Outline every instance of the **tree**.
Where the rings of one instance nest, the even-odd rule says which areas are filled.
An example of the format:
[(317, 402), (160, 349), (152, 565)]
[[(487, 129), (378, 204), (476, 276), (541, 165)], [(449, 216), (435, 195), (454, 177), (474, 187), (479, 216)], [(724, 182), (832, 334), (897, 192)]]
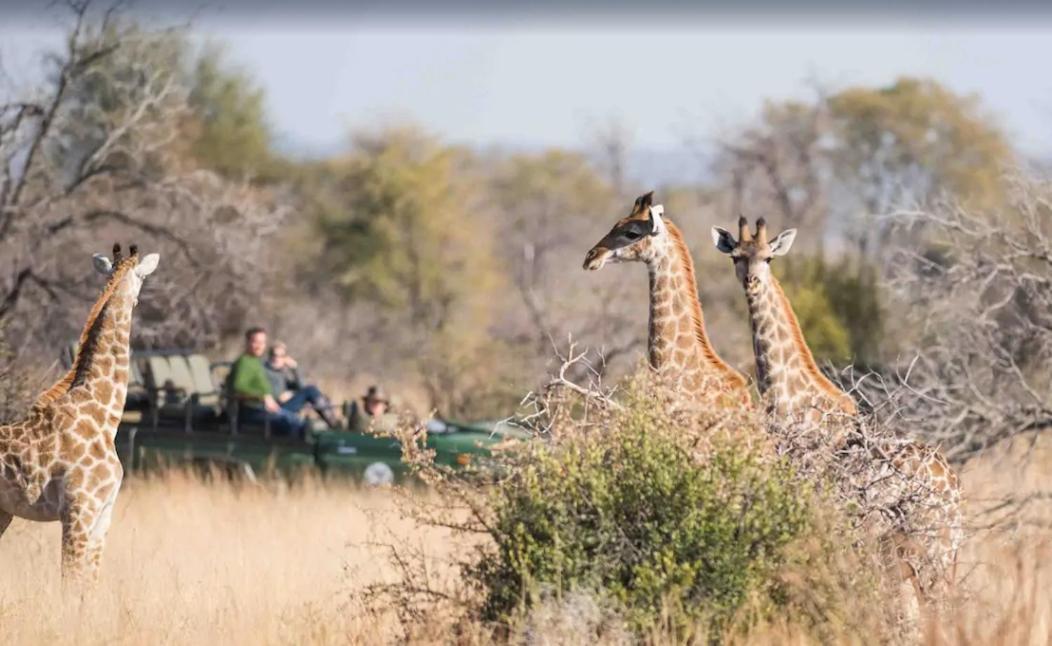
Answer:
[(946, 192), (978, 207), (990, 207), (1003, 197), (1000, 176), (1013, 154), (1001, 131), (983, 115), (976, 97), (959, 96), (934, 81), (903, 78), (884, 88), (854, 87), (832, 94), (819, 92), (815, 100), (767, 104), (758, 122), (725, 139), (715, 166), (731, 183), (729, 211), (774, 217), (775, 224), (830, 229), (823, 232), (846, 237), (871, 259), (877, 258), (889, 229), (880, 217), (899, 207), (929, 204)]
[(491, 250), (493, 236), (476, 183), (467, 171), (470, 163), (465, 153), (408, 127), (357, 137), (350, 157), (327, 164), (324, 170), (331, 192), (312, 199), (316, 231), (323, 241), (316, 269), (334, 283), (345, 300), (369, 305), (379, 317), (372, 331), (384, 349), (387, 361), (400, 361), (419, 369), (434, 405), (447, 414), (461, 413), (468, 399), (501, 361), (487, 355), (494, 352), (489, 328), (497, 307), (500, 279)]
[(1052, 429), (1052, 379), (1047, 368), (1052, 357), (1052, 219), (1052, 188), (1047, 181), (1019, 177), (1010, 184), (1005, 207), (996, 218), (952, 200), (937, 202), (925, 210), (897, 213), (894, 218), (902, 245), (895, 248), (891, 286), (905, 313), (898, 325), (916, 351), (904, 356), (879, 379), (870, 378), (865, 381), (865, 396), (900, 425), (938, 445), (950, 459), (960, 463), (997, 442)]
[(197, 59), (190, 74), (189, 106), (192, 112), (192, 126), (194, 133), (190, 151), (200, 163), (224, 176), (236, 179), (248, 177), (268, 179), (274, 172), (275, 161), (270, 145), (270, 136), (265, 117), (263, 92), (247, 74), (231, 67), (225, 62), (222, 49), (214, 44), (206, 46)]
[[(978, 210), (1003, 202), (1001, 174), (1013, 155), (1001, 131), (983, 115), (976, 98), (957, 95), (934, 81), (903, 78), (883, 88), (854, 87), (830, 94), (819, 92), (814, 100), (767, 104), (759, 121), (725, 139), (715, 165), (732, 186), (722, 201), (732, 215), (766, 216), (775, 228), (802, 227), (811, 232), (803, 239), (816, 241), (816, 255), (809, 268), (787, 277), (786, 288), (802, 292), (794, 299), (814, 305), (816, 314), (810, 323), (801, 315), (806, 336), (830, 340), (827, 357), (843, 357), (842, 335), (830, 333), (839, 328), (847, 334), (852, 358), (867, 363), (879, 360), (883, 307), (878, 282), (894, 271), (888, 249), (892, 246), (893, 220), (887, 216), (900, 208), (924, 208), (949, 195)], [(837, 249), (840, 258), (825, 258), (825, 249)], [(822, 322), (827, 313), (838, 320)]]
[(522, 335), (534, 341), (532, 351), (548, 352), (553, 337), (562, 338), (578, 320), (591, 289), (576, 289), (564, 279), (567, 266), (577, 267), (581, 261), (581, 240), (598, 236), (601, 230), (611, 224), (613, 215), (625, 207), (615, 205), (611, 186), (602, 180), (582, 155), (558, 150), (551, 150), (538, 154), (517, 154), (498, 164), (489, 186), (499, 212), (501, 225), (500, 235), (510, 276), (520, 296), (532, 329), (520, 331)]
[(823, 229), (828, 215), (828, 187), (824, 185), (824, 139), (828, 126), (824, 104), (821, 98), (815, 104), (793, 101), (782, 103), (767, 102), (758, 123), (744, 129), (735, 136), (723, 142), (716, 163), (717, 171), (729, 178), (731, 188), (729, 210), (734, 214), (774, 216), (784, 228), (805, 226)]
[(188, 91), (179, 63), (183, 40), (179, 32), (146, 30), (123, 19), (114, 7), (96, 16), (86, 3), (70, 2), (72, 24), (63, 50), (50, 55), (51, 76), (37, 89), (0, 105), (0, 253), (5, 262), (0, 281), (0, 318), (13, 345), (31, 349), (42, 363), (51, 363), (54, 350), (75, 336), (83, 320), (82, 306), (92, 301), (99, 287), (88, 262), (92, 252), (106, 251), (115, 240), (140, 243), (141, 248), (162, 252), (162, 266), (137, 312), (146, 324), (135, 327), (137, 345), (208, 347), (233, 327), (239, 327), (259, 297), (266, 279), (259, 250), (283, 213), (269, 194), (227, 181), (190, 163), (181, 153), (179, 134), (189, 112)]
[(830, 152), (832, 168), (851, 196), (856, 196), (862, 210), (853, 233), (862, 252), (876, 253), (883, 247), (890, 228), (876, 221), (876, 217), (902, 206), (929, 205), (937, 198), (948, 193), (969, 206), (984, 208), (1000, 203), (1004, 195), (1001, 176), (1013, 155), (1003, 133), (982, 114), (977, 97), (957, 95), (933, 80), (901, 78), (891, 85), (881, 88), (849, 88), (829, 98), (828, 106), (832, 119), (835, 141)]

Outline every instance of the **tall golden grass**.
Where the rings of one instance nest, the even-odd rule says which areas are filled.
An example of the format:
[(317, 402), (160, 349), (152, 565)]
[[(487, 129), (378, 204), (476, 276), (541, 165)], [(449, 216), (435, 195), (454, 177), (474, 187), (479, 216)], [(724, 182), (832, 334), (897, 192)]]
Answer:
[(184, 473), (171, 473), (159, 478), (129, 480), (119, 499), (98, 585), (87, 593), (63, 589), (59, 571), (59, 526), (16, 520), (0, 542), (0, 644), (186, 644), (385, 643), (395, 635), (391, 627), (361, 611), (354, 594), (367, 584), (392, 578), (381, 543), (391, 538), (417, 544), (440, 557), (452, 542), (438, 530), (418, 528), (400, 515), (394, 494), (309, 481), (289, 487), (234, 485), (224, 482), (204, 482)]
[[(365, 644), (397, 642), (402, 635), (393, 613), (369, 612), (357, 595), (370, 583), (395, 580), (398, 574), (387, 561), (386, 542), (424, 550), (438, 566), (466, 545), (443, 530), (420, 526), (401, 513), (399, 496), (384, 490), (362, 490), (346, 484), (309, 481), (293, 484), (236, 485), (221, 481), (204, 482), (181, 472), (161, 477), (129, 480), (119, 500), (98, 586), (86, 592), (63, 588), (59, 574), (59, 527), (16, 520), (0, 542), (0, 643), (7, 644)], [(1052, 503), (1037, 501), (998, 529), (976, 531), (961, 557), (962, 602), (928, 625), (922, 638), (929, 644), (992, 644), (1035, 645), (1052, 643)], [(991, 452), (963, 469), (971, 521), (980, 526), (997, 518), (983, 512), (1007, 495), (1024, 496), (1030, 492), (1052, 489), (1052, 441), (1032, 447), (1020, 445)], [(791, 624), (759, 629), (745, 643), (804, 643)], [(532, 633), (540, 642), (563, 643), (585, 638), (561, 622), (551, 622), (552, 634)], [(450, 636), (438, 631), (422, 640), (437, 641)], [(436, 627), (451, 624), (436, 616)], [(462, 632), (459, 640), (474, 641)]]

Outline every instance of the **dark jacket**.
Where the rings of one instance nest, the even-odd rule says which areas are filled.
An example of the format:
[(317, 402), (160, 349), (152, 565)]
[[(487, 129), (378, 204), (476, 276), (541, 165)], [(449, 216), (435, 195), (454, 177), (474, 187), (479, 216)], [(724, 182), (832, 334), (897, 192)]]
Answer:
[(288, 367), (280, 369), (273, 367), (269, 361), (268, 361), (264, 363), (264, 369), (271, 386), (271, 394), (276, 398), (286, 391), (294, 391), (303, 387), (297, 369)]

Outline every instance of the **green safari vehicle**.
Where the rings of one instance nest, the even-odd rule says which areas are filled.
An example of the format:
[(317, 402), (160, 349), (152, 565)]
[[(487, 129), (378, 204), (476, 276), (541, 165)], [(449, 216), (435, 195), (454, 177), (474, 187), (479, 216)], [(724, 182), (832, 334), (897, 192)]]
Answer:
[[(133, 352), (128, 399), (116, 439), (117, 450), (127, 471), (149, 471), (171, 466), (190, 466), (251, 478), (264, 474), (292, 474), (312, 471), (327, 476), (348, 476), (372, 486), (404, 481), (410, 470), (402, 461), (402, 444), (394, 437), (315, 427), (305, 438), (276, 437), (267, 428), (239, 423), (236, 401), (223, 394), (225, 378), (216, 378), (230, 364), (210, 364), (203, 355), (180, 352)], [(511, 437), (524, 437), (523, 432), (504, 422), (463, 423), (431, 418), (426, 424), (426, 447), (435, 451), (435, 463), (455, 468), (484, 464), (492, 446)]]

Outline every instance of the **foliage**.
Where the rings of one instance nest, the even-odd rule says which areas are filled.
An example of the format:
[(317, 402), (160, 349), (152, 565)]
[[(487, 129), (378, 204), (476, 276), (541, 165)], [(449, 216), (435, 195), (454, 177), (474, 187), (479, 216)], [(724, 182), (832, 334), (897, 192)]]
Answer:
[(781, 598), (774, 574), (785, 561), (784, 548), (812, 527), (812, 499), (785, 462), (767, 459), (747, 436), (718, 432), (699, 450), (700, 438), (639, 389), (624, 398), (625, 406), (599, 431), (569, 433), (549, 443), (537, 443), (516, 457), (510, 475), (492, 494), (493, 519), (487, 524), (495, 546), (468, 573), (488, 593), (481, 613), (486, 619), (509, 621), (530, 608), (545, 591), (589, 590), (618, 604), (636, 630), (652, 628), (671, 610), (671, 621), (682, 629), (702, 619), (717, 633), (727, 627), (747, 600), (764, 599), (760, 606), (778, 606)]
[(382, 307), (406, 311), (414, 326), (444, 329), (471, 289), (484, 289), (489, 277), (483, 265), (488, 259), (483, 246), (488, 239), (485, 221), (472, 209), (475, 205), (469, 184), (456, 176), (458, 151), (443, 146), (431, 138), (405, 128), (359, 138), (353, 155), (338, 166), (344, 204), (330, 204), (318, 216), (318, 230), (326, 244), (321, 260), (348, 297), (367, 299)]
[(862, 260), (846, 258), (831, 262), (819, 254), (805, 257), (787, 257), (784, 262), (782, 282), (811, 350), (819, 362), (828, 361), (838, 363), (851, 362), (857, 365), (867, 365), (877, 360), (884, 341), (883, 328), (884, 317), (876, 268)]
[[(51, 153), (71, 163), (100, 152), (99, 146), (108, 139), (112, 122), (122, 114), (134, 114), (134, 118), (122, 134), (127, 144), (147, 135), (195, 165), (235, 180), (269, 175), (276, 167), (265, 116), (263, 92), (247, 74), (226, 62), (222, 48), (213, 42), (196, 52), (182, 30), (151, 30), (131, 21), (116, 19), (104, 24), (87, 23), (84, 30), (85, 47), (105, 53), (71, 82), (66, 110), (72, 115)], [(160, 121), (168, 126), (163, 131), (150, 126)], [(162, 165), (151, 170), (164, 173), (167, 169)]]
[[(493, 237), (478, 194), (465, 169), (468, 160), (462, 152), (406, 127), (359, 138), (349, 158), (326, 165), (331, 191), (312, 200), (316, 232), (323, 244), (314, 271), (335, 285), (346, 300), (369, 304), (379, 316), (380, 327), (396, 326), (402, 338), (383, 337), (390, 353), (422, 372), (434, 405), (451, 415), (460, 414), (459, 400), (468, 395), (473, 381), (492, 379), (502, 363), (492, 359), (500, 354), (499, 344), (485, 335), (498, 303), (500, 280), (490, 248)], [(467, 369), (475, 367), (475, 380)]]
[(889, 86), (878, 88), (855, 87), (841, 91), (830, 98), (829, 105), (839, 139), (837, 157), (843, 165), (838, 167), (874, 184), (880, 174), (884, 183), (899, 182), (921, 191), (911, 197), (924, 203), (946, 191), (976, 206), (989, 206), (998, 202), (1002, 192), (1000, 180), (1004, 165), (1012, 160), (1010, 148), (1003, 134), (980, 112), (978, 100), (971, 96), (959, 96), (933, 80), (902, 77)]
[(64, 170), (61, 180), (69, 190), (77, 189), (77, 183), (105, 173), (119, 171), (145, 174), (152, 178), (163, 176), (166, 169), (161, 157), (178, 139), (178, 125), (185, 114), (186, 89), (180, 78), (188, 46), (181, 32), (148, 30), (132, 21), (117, 18), (106, 22), (85, 24), (74, 49), (65, 54), (72, 59), (79, 57), (93, 62), (79, 66), (76, 74), (62, 71), (63, 58), (58, 53), (53, 56), (55, 83), (60, 82), (64, 73), (68, 79), (63, 100), (59, 103), (51, 136), (43, 141), (49, 164)]
[(891, 232), (888, 222), (880, 217), (896, 209), (927, 205), (949, 193), (979, 208), (999, 204), (1004, 196), (1001, 174), (1015, 158), (1004, 134), (983, 112), (976, 97), (958, 95), (934, 80), (903, 77), (886, 87), (852, 87), (830, 94), (819, 93), (812, 101), (767, 102), (760, 119), (724, 140), (715, 167), (727, 177), (730, 190), (723, 198), (731, 212), (767, 216), (776, 227), (798, 226), (824, 230), (810, 239), (819, 247), (829, 232), (853, 242), (870, 263), (883, 261)]
[(222, 49), (213, 43), (199, 54), (191, 72), (189, 106), (193, 113), (194, 135), (191, 146), (192, 155), (204, 166), (232, 179), (240, 179), (246, 176), (268, 177), (276, 169), (274, 155), (270, 147), (270, 136), (265, 117), (263, 92), (245, 72), (232, 68), (224, 59)]

